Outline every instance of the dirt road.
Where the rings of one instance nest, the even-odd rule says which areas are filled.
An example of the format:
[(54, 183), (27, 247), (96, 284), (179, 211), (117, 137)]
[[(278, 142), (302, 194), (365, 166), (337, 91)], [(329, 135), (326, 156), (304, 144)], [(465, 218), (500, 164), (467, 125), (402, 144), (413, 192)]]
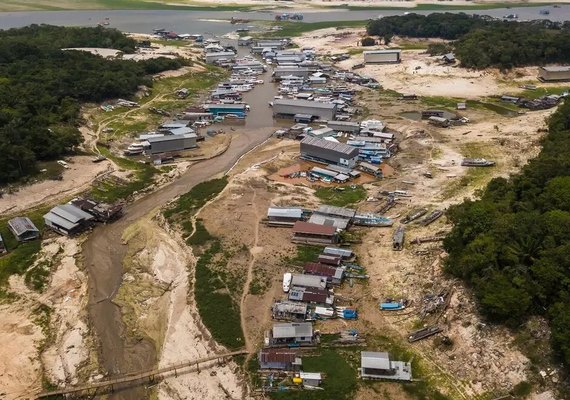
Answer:
[[(121, 316), (121, 309), (112, 301), (121, 285), (123, 269), (122, 261), (126, 253), (126, 247), (122, 243), (122, 234), (129, 225), (154, 209), (162, 206), (177, 196), (187, 192), (195, 185), (227, 171), (241, 156), (271, 136), (273, 123), (271, 112), (267, 110), (267, 104), (274, 96), (274, 87), (270, 80), (270, 75), (259, 77), (267, 82), (244, 96), (244, 100), (251, 105), (251, 111), (248, 116), (245, 126), (236, 129), (230, 146), (226, 152), (215, 158), (194, 164), (178, 179), (167, 186), (131, 204), (126, 210), (126, 215), (116, 223), (98, 227), (84, 244), (83, 248), (85, 263), (89, 277), (89, 307), (90, 323), (99, 342), (99, 360), (101, 368), (111, 375), (130, 372), (151, 368), (157, 363), (157, 354), (153, 343), (145, 338), (136, 340), (130, 339)], [(146, 398), (145, 388), (131, 388), (116, 393), (110, 398), (139, 400)]]

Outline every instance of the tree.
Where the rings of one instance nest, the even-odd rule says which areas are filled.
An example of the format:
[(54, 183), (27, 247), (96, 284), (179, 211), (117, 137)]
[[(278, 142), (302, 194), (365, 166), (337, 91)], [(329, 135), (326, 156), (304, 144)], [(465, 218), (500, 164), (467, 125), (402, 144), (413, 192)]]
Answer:
[(376, 43), (375, 39), (371, 37), (366, 37), (361, 40), (361, 45), (366, 47), (370, 46), (374, 46)]

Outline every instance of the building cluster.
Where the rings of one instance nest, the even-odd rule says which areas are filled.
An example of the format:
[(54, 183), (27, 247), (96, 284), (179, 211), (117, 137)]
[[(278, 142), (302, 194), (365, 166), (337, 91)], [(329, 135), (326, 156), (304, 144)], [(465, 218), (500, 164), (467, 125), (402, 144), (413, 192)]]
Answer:
[(501, 102), (511, 103), (516, 105), (522, 108), (526, 108), (532, 110), (542, 110), (552, 108), (558, 105), (560, 101), (570, 94), (567, 92), (559, 96), (554, 94), (542, 96), (538, 98), (532, 99), (521, 97), (510, 96), (506, 95), (501, 97)]

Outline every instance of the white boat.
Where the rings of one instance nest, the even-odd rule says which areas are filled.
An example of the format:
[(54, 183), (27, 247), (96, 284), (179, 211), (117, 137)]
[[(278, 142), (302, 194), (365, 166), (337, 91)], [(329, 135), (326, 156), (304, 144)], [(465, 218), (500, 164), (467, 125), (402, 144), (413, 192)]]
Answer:
[(140, 152), (142, 153), (144, 149), (144, 145), (143, 144), (138, 142), (134, 142), (127, 147), (127, 151), (128, 151), (131, 153)]
[(283, 290), (286, 294), (287, 293), (289, 292), (292, 279), (292, 273), (286, 272), (288, 273), (284, 273), (283, 278)]

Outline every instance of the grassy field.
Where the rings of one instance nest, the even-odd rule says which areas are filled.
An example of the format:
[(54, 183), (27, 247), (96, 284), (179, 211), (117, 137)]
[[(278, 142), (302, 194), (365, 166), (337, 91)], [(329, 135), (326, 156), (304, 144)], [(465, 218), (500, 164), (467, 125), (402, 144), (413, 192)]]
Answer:
[(341, 207), (349, 206), (359, 202), (366, 198), (366, 190), (361, 186), (354, 186), (337, 187), (320, 187), (315, 191), (315, 195), (325, 204)]
[(323, 248), (319, 246), (303, 245), (297, 245), (297, 252), (294, 257), (286, 258), (284, 261), (288, 264), (301, 265), (307, 262), (313, 262), (317, 259), (318, 255), (322, 253)]
[(272, 393), (270, 398), (281, 400), (344, 400), (352, 398), (358, 386), (356, 366), (359, 352), (352, 350), (342, 350), (324, 349), (320, 348), (314, 356), (303, 356), (303, 372), (320, 372), (326, 374), (322, 386), (324, 390), (320, 391), (293, 391)]

